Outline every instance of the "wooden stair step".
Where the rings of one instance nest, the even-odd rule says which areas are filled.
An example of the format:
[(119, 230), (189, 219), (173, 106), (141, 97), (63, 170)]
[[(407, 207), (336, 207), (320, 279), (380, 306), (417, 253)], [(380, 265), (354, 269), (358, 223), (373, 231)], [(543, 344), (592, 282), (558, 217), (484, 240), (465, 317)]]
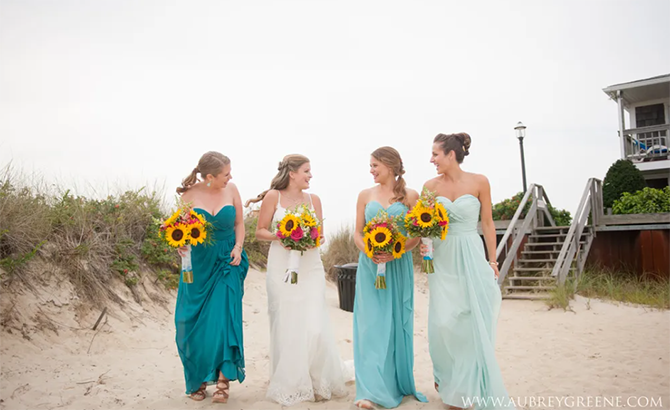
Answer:
[(503, 300), (504, 299), (514, 299), (535, 300), (543, 300), (551, 298), (551, 296), (550, 295), (545, 293), (527, 294), (512, 293), (510, 294), (506, 294), (502, 295)]
[(513, 285), (509, 285), (504, 288), (504, 289), (509, 290), (550, 290), (555, 289), (555, 286), (535, 286)]
[(554, 268), (536, 267), (516, 267), (512, 270), (515, 272), (549, 272)]
[(547, 276), (511, 276), (510, 275), (509, 280), (550, 280), (555, 281), (556, 279), (555, 277)]
[(525, 254), (537, 254), (556, 253), (556, 254), (560, 253), (560, 250), (540, 250), (528, 251), (524, 250), (520, 253)]
[[(562, 233), (560, 234), (532, 234), (527, 237), (531, 238), (565, 238), (567, 235), (567, 233)], [(588, 232), (584, 232), (581, 237), (588, 236)]]
[(568, 234), (567, 233), (565, 234), (533, 234), (529, 235), (529, 238), (547, 238), (564, 237)]
[(551, 226), (549, 227), (538, 227), (534, 228), (534, 230), (538, 231), (542, 231), (561, 230), (569, 230), (570, 226)]
[(557, 259), (556, 258), (544, 259), (526, 259), (522, 258), (518, 260), (518, 262), (529, 263), (552, 263), (557, 261)]
[[(562, 245), (565, 243), (563, 242), (528, 242), (524, 245), (527, 246), (557, 246)], [(583, 241), (580, 241), (579, 244), (584, 244), (587, 242)]]

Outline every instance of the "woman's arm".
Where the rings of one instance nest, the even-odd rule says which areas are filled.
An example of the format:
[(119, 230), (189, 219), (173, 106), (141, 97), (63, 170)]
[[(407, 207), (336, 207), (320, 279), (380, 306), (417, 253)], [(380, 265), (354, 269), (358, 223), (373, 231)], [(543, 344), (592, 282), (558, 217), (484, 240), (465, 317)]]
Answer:
[(272, 241), (279, 240), (279, 238), (271, 232), (269, 228), (272, 221), (279, 197), (277, 190), (270, 190), (263, 199), (258, 220), (256, 232), (256, 239), (264, 241)]
[(492, 217), (492, 206), (489, 181), (486, 177), (482, 175), (477, 176), (479, 188), (479, 200), (481, 204), (481, 224), (489, 262), (495, 273), (496, 279), (499, 274), (496, 258), (496, 235), (495, 226)]
[(365, 245), (363, 241), (363, 236), (362, 234), (365, 223), (365, 208), (367, 201), (367, 190), (362, 190), (359, 194), (356, 207), (356, 219), (354, 233), (354, 240), (357, 247), (361, 252), (365, 252)]
[(233, 197), (233, 204), (236, 211), (236, 215), (234, 227), (235, 235), (235, 245), (230, 255), (231, 259), (230, 265), (236, 266), (240, 264), (242, 251), (246, 232), (244, 222), (243, 208), (240, 195), (238, 189), (233, 183), (229, 183), (227, 188), (231, 189)]
[[(323, 221), (323, 216), (322, 205), (320, 198), (315, 194), (310, 194), (312, 202), (313, 207), (317, 217), (320, 221)], [(325, 228), (323, 222), (322, 222), (321, 226), (320, 237), (321, 237), (320, 242), (322, 246), (325, 241)]]
[[(419, 198), (419, 194), (415, 190), (409, 189), (407, 191), (407, 201), (409, 205), (410, 210), (417, 202)], [(420, 238), (410, 238), (406, 243), (406, 251), (410, 251), (416, 247), (420, 243)]]

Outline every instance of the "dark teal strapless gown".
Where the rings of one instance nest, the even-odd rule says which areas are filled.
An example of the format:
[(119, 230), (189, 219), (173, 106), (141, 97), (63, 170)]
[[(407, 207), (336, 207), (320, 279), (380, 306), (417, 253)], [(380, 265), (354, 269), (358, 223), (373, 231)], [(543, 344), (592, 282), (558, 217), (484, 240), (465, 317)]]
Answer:
[(239, 266), (230, 266), (230, 254), (235, 244), (235, 236), (234, 227), (236, 212), (235, 206), (227, 205), (213, 216), (203, 209), (196, 208), (214, 227), (208, 234), (213, 236), (214, 243), (208, 246), (200, 245), (192, 247), (193, 283), (185, 284), (180, 280), (175, 312), (176, 340), (178, 351), (184, 368), (186, 395), (196, 391), (203, 382), (214, 383), (218, 378), (219, 370), (229, 379), (243, 381), (245, 377), (243, 338), (242, 301), (245, 280), (249, 266), (246, 253), (242, 252), (242, 260)]

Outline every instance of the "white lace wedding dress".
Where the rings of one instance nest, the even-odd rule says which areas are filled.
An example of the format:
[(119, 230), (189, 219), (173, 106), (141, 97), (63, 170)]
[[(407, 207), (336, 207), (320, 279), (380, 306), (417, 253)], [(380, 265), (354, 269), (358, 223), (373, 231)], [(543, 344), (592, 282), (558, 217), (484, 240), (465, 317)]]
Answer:
[[(304, 401), (311, 401), (346, 395), (345, 382), (353, 378), (353, 361), (345, 363), (341, 360), (331, 328), (325, 300), (325, 274), (318, 249), (307, 250), (301, 258), (297, 285), (284, 281), (289, 252), (276, 241), (271, 244), (268, 257), (267, 278), (268, 307), (270, 322), (270, 380), (267, 393), (268, 398), (284, 406), (288, 406)], [(279, 200), (273, 219), (273, 227), (285, 216), (286, 210), (279, 205)]]

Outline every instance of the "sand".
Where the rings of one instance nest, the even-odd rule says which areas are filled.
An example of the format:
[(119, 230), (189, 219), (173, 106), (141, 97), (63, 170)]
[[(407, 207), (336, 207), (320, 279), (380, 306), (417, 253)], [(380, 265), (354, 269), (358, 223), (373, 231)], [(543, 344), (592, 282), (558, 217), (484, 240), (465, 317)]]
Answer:
[[(282, 407), (265, 399), (268, 374), (268, 356), (269, 334), (264, 273), (251, 270), (248, 275), (244, 300), (244, 328), (247, 379), (243, 384), (232, 383), (230, 401), (226, 405), (210, 403), (212, 387), (206, 400), (198, 403), (185, 396), (182, 369), (174, 341), (173, 311), (175, 294), (164, 291), (146, 279), (142, 283), (142, 304), (136, 304), (129, 292), (124, 293), (127, 302), (123, 308), (112, 308), (98, 331), (90, 330), (101, 310), (82, 311), (68, 283), (53, 275), (37, 286), (37, 296), (30, 292), (8, 294), (4, 289), (0, 302), (6, 318), (0, 337), (0, 409), (184, 409), (188, 408), (273, 409)], [(518, 408), (550, 409), (577, 408), (611, 408), (607, 403), (635, 404), (640, 408), (670, 408), (670, 312), (577, 297), (572, 304), (572, 311), (549, 310), (543, 302), (504, 300), (499, 322), (497, 340), (497, 355), (510, 396), (518, 402)], [(415, 307), (415, 375), (417, 388), (431, 400), (426, 405), (407, 397), (399, 407), (407, 409), (444, 409), (433, 387), (427, 337), (428, 296), (425, 276), (417, 273)], [(339, 309), (336, 285), (328, 283), (327, 300), (337, 340), (343, 359), (352, 359), (352, 314)], [(318, 403), (301, 403), (293, 408), (326, 409), (351, 409), (356, 387), (350, 383), (348, 396)]]

